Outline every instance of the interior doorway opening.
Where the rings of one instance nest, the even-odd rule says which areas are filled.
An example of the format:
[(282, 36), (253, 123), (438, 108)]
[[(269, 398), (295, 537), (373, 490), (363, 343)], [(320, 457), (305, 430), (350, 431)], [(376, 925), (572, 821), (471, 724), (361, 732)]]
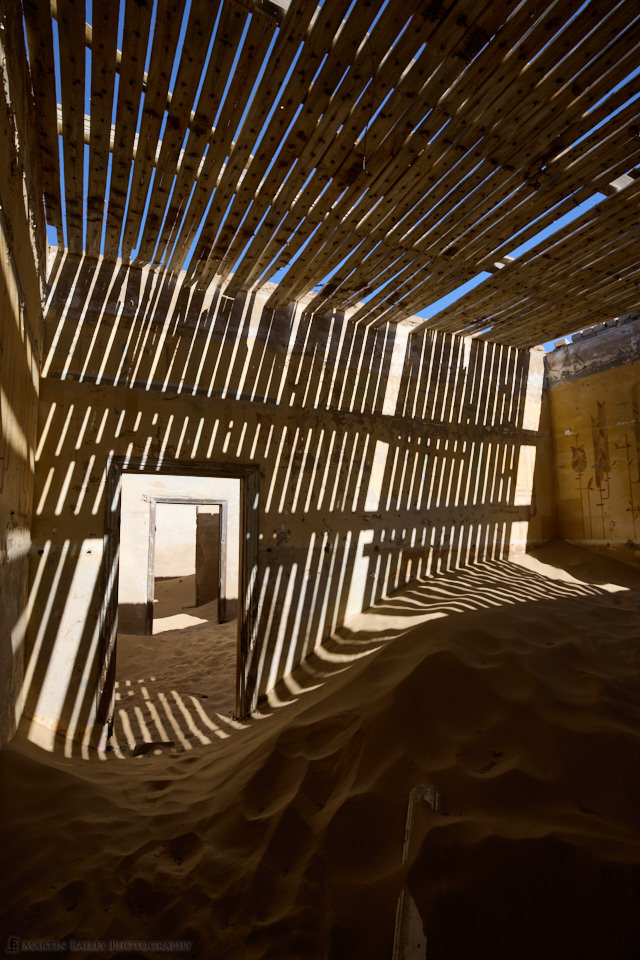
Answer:
[(187, 749), (228, 735), (225, 729), (252, 710), (252, 695), (247, 683), (248, 656), (254, 621), (254, 598), (257, 491), (257, 472), (248, 467), (235, 471), (237, 476), (121, 472), (117, 480), (120, 494), (117, 529), (111, 530), (119, 543), (118, 587), (115, 611), (115, 643), (111, 659), (113, 678), (110, 725), (112, 746), (124, 754), (140, 754), (161, 746)]
[[(150, 512), (147, 587), (148, 591), (146, 633), (155, 634), (187, 626), (202, 613), (221, 624), (235, 618), (237, 608), (239, 532), (239, 481), (225, 481), (224, 490), (231, 499), (206, 499), (191, 497), (150, 497)], [(233, 595), (227, 599), (227, 581)], [(230, 560), (231, 577), (226, 576)]]

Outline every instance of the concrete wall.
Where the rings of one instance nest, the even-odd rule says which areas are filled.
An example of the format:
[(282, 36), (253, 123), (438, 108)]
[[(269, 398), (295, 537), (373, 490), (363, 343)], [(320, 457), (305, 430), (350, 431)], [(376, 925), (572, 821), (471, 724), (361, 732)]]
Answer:
[(540, 408), (540, 414), (531, 499), (530, 514), (527, 533), (527, 547), (539, 545), (558, 536), (557, 529), (557, 511), (555, 487), (554, 450), (549, 382), (546, 367), (546, 355), (543, 348), (537, 348), (537, 362), (543, 361), (544, 366)]
[[(137, 474), (124, 474), (122, 480), (120, 562), (119, 585), (119, 626), (123, 632), (144, 633), (147, 596), (147, 574), (149, 559), (150, 508), (149, 497), (182, 497), (226, 500), (228, 504), (227, 584), (228, 614), (231, 619), (234, 615), (238, 596), (240, 517), (240, 481), (232, 479), (191, 476)], [(188, 575), (195, 572), (196, 507), (187, 505), (157, 504), (158, 517), (163, 510), (170, 513), (165, 527), (166, 540), (156, 539), (156, 576)], [(191, 526), (183, 533), (182, 528), (171, 514), (175, 510), (187, 512)], [(187, 543), (187, 556), (184, 548)]]
[[(32, 700), (47, 701), (50, 727), (79, 735), (93, 725), (95, 678), (99, 665), (100, 603), (113, 575), (101, 560), (106, 515), (114, 507), (105, 498), (105, 475), (111, 456), (150, 457), (180, 472), (180, 463), (258, 464), (260, 472), (258, 569), (253, 570), (259, 597), (256, 667), (259, 692), (269, 690), (345, 619), (413, 578), (466, 563), (507, 554), (524, 546), (531, 499), (531, 451), (522, 459), (521, 448), (536, 446), (543, 361), (535, 354), (431, 332), (409, 337), (411, 324), (377, 330), (354, 328), (341, 315), (307, 316), (300, 310), (266, 310), (260, 298), (205, 295), (152, 272), (67, 259), (60, 266), (46, 322), (47, 338), (42, 395), (33, 560), (34, 628), (47, 640)], [(531, 357), (536, 374), (529, 379)]]
[(44, 267), (44, 250), (35, 238), (42, 229), (41, 191), (36, 183), (37, 160), (23, 132), (33, 128), (32, 106), (27, 85), (20, 11), (13, 2), (0, 4), (0, 425), (0, 718), (0, 744), (11, 738), (21, 711), (24, 671), (29, 669), (29, 651), (25, 651), (25, 627), (27, 616), (28, 560), (30, 538), (42, 316), (41, 297)]
[(628, 562), (640, 562), (640, 319), (639, 315), (625, 321), (601, 326), (574, 338), (574, 342), (556, 348), (547, 358), (557, 501), (557, 532), (560, 537), (611, 553)]

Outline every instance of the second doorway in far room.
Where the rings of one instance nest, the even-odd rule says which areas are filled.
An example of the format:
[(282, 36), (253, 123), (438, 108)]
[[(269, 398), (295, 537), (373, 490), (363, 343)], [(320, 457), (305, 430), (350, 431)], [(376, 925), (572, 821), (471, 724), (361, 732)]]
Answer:
[(148, 585), (149, 632), (155, 634), (171, 629), (178, 629), (198, 621), (195, 609), (215, 602), (217, 608), (206, 607), (220, 624), (227, 620), (226, 600), (228, 523), (228, 505), (226, 500), (214, 501), (197, 501), (193, 499), (155, 498), (151, 502)]

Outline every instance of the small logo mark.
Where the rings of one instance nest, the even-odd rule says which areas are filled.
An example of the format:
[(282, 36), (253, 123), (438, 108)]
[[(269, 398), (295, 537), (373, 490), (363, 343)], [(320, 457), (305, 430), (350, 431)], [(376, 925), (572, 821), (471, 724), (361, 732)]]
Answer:
[(9, 936), (7, 942), (5, 953), (10, 954), (16, 954), (20, 952), (20, 939), (16, 936)]

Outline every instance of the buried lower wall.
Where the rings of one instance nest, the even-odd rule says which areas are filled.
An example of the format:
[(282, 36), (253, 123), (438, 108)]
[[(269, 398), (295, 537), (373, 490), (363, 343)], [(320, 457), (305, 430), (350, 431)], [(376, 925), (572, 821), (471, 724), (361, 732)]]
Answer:
[(63, 262), (47, 317), (46, 379), (42, 383), (32, 579), (31, 659), (34, 669), (26, 707), (58, 732), (89, 736), (94, 725), (97, 678), (101, 667), (100, 622), (104, 592), (113, 589), (114, 571), (105, 568), (105, 520), (115, 505), (106, 498), (106, 473), (112, 457), (147, 459), (178, 475), (189, 464), (257, 465), (259, 471), (257, 567), (251, 572), (257, 600), (254, 664), (258, 696), (271, 689), (347, 617), (414, 578), (459, 565), (507, 555), (525, 544), (538, 422), (542, 355), (430, 332), (409, 336), (411, 325), (365, 330), (351, 326), (341, 315), (307, 316), (299, 309), (269, 311), (259, 297), (228, 298), (186, 289), (149, 271), (129, 270), (117, 265)]
[(558, 347), (547, 356), (550, 413), (554, 450), (554, 466), (557, 503), (557, 532), (560, 537), (609, 553), (626, 562), (640, 563), (640, 315), (633, 315), (574, 336), (573, 342)]

